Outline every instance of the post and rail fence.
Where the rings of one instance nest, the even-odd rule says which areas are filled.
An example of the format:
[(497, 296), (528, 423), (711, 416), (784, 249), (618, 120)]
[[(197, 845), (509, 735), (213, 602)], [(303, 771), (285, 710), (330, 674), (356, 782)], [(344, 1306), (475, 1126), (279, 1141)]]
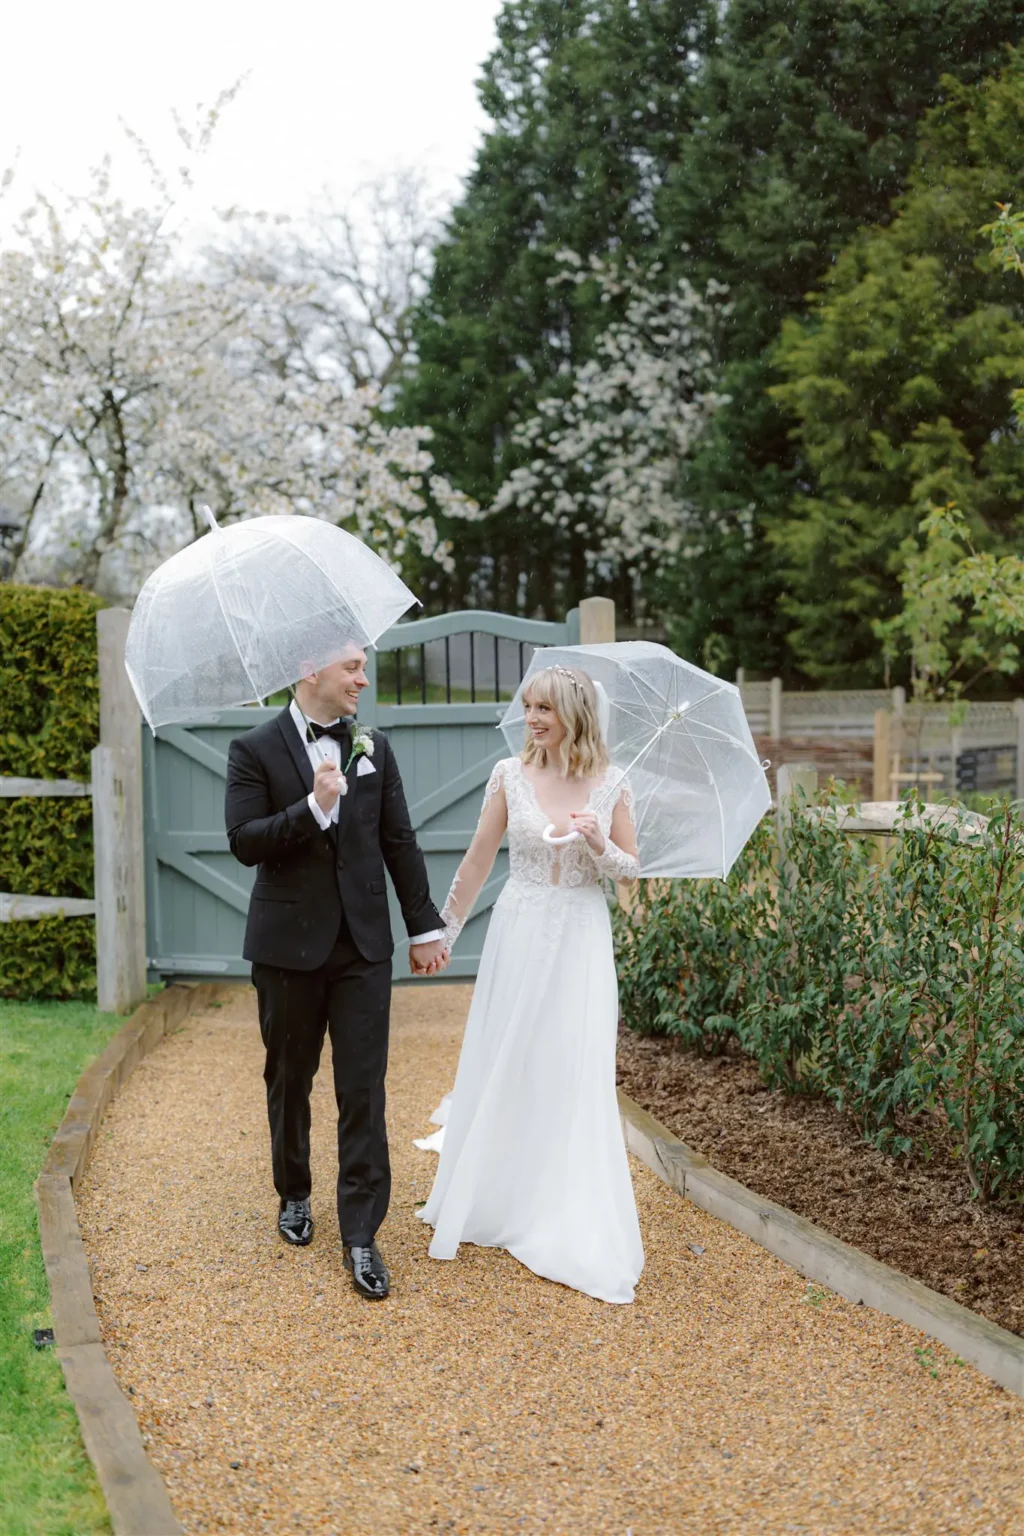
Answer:
[(830, 772), (866, 790), (874, 801), (890, 801), (911, 785), (925, 792), (1009, 791), (1016, 798), (1024, 798), (1024, 700), (969, 702), (963, 724), (952, 725), (948, 705), (919, 705), (907, 700), (905, 688), (807, 691), (784, 691), (781, 678), (748, 682), (741, 668), (736, 676), (750, 730), (773, 758), (782, 755), (814, 761), (820, 772)]
[(103, 1012), (130, 1013), (146, 996), (145, 902), (142, 809), (141, 715), (124, 668), (124, 646), (131, 614), (122, 608), (106, 608), (96, 613), (100, 694), (100, 744), (91, 751), (91, 782), (0, 777), (0, 799), (31, 797), (91, 797), (93, 810), (94, 854), (94, 895), (92, 899), (0, 893), (0, 921), (21, 921), (56, 916), (96, 916), (97, 1004)]

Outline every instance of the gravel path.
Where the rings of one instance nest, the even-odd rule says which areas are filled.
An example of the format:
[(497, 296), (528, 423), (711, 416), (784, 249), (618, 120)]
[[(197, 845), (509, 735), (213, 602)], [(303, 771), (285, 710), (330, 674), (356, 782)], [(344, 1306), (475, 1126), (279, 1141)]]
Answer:
[(254, 995), (247, 989), (190, 1020), (138, 1069), (104, 1121), (78, 1205), (109, 1354), (188, 1532), (415, 1536), (436, 1531), (638, 1536), (808, 1536), (1023, 1532), (1024, 1405), (904, 1326), (817, 1290), (755, 1245), (680, 1199), (638, 1165), (634, 1173), (648, 1263), (634, 1306), (613, 1308), (535, 1278), (504, 1253), (465, 1248), (454, 1265), (427, 1259), (428, 1232), (413, 1216), (428, 1190), (437, 1159), (410, 1146), (452, 1077), (470, 989), (457, 985), (396, 991), (389, 1096), (395, 1181), (392, 1211), (380, 1240), (395, 1286), (388, 1304), (365, 1304), (349, 1289), (333, 1217), (333, 1105), (327, 1063), (317, 1079), (313, 1108), (315, 1241), (307, 1250), (286, 1250), (276, 1233)]

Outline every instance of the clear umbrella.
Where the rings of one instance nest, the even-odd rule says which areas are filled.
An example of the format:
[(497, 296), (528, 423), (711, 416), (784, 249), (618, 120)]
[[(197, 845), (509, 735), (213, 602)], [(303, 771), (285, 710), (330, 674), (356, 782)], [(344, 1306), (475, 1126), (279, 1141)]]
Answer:
[[(632, 791), (642, 877), (725, 877), (771, 803), (770, 788), (747, 722), (738, 688), (688, 663), (663, 646), (648, 642), (543, 648), (535, 652), (529, 668), (500, 725), (513, 753), (521, 752), (525, 731), (523, 696), (534, 673), (557, 664), (587, 673), (597, 686), (602, 715), (601, 725), (612, 767), (627, 776)], [(618, 793), (616, 774), (606, 795)], [(555, 838), (549, 826), (545, 835), (550, 842), (568, 840)]]
[(260, 700), (340, 658), (350, 643), (365, 649), (418, 600), (389, 566), (354, 536), (310, 515), (261, 516), (220, 528), (205, 508), (211, 531), (161, 565), (145, 583), (135, 604), (126, 644), (125, 666), (145, 718), (152, 728)]

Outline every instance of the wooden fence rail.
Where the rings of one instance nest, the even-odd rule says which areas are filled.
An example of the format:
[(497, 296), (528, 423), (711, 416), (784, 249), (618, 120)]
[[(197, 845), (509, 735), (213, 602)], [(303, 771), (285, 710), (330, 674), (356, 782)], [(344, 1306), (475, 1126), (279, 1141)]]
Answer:
[(89, 797), (92, 792), (91, 784), (70, 780), (49, 780), (4, 776), (0, 776), (0, 798), (47, 797)]

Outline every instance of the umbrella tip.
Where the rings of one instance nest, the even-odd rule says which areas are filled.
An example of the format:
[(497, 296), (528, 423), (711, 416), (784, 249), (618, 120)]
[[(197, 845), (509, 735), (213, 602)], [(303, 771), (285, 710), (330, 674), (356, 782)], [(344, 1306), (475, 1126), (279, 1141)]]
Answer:
[(207, 504), (203, 504), (200, 509), (204, 516), (211, 530), (219, 532), (219, 526), (212, 510)]

